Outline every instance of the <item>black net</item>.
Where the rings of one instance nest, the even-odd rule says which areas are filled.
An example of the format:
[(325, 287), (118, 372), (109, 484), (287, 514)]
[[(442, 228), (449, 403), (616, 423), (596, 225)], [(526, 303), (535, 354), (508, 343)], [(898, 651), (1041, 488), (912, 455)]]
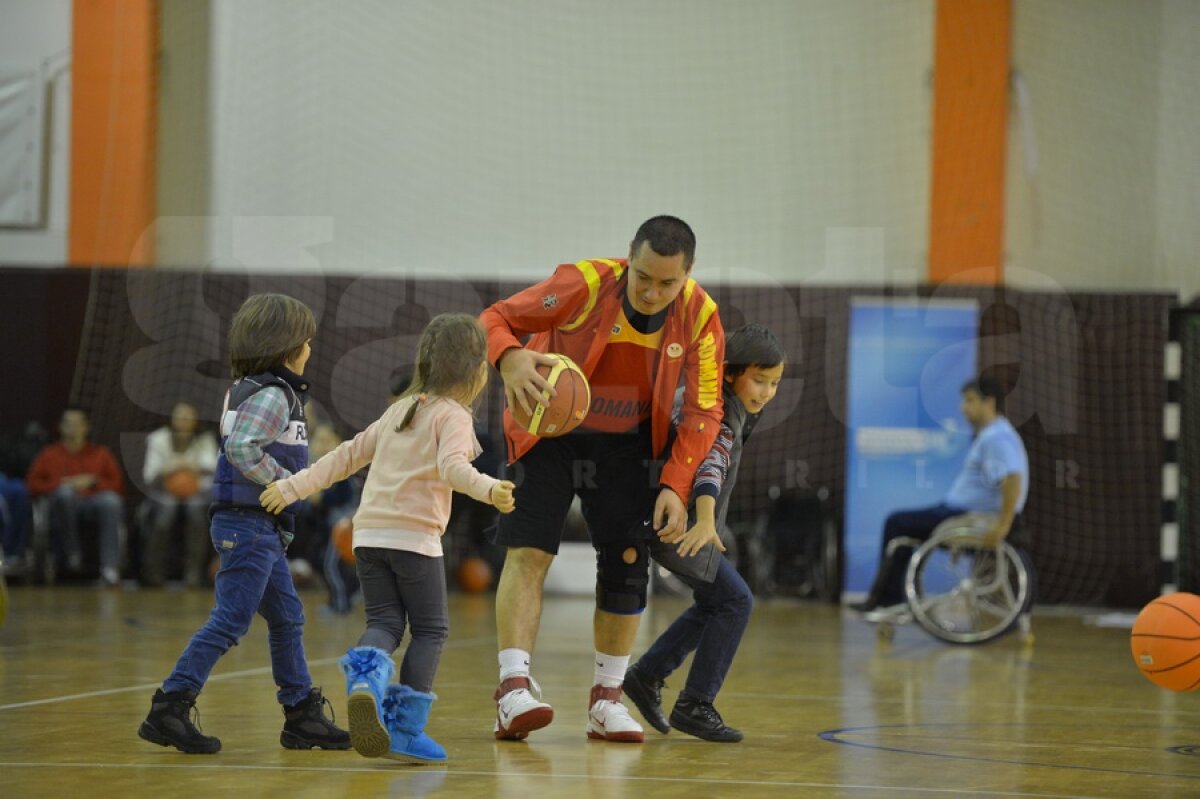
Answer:
[[(1163, 403), (1162, 361), (1171, 297), (1164, 295), (1068, 294), (961, 288), (936, 291), (938, 296), (977, 298), (982, 316), (979, 361), (1012, 387), (1007, 413), (1025, 438), (1033, 478), (1025, 521), (1034, 532), (1041, 602), (1137, 606), (1158, 591)], [(136, 485), (147, 432), (164, 423), (175, 400), (190, 400), (209, 424), (215, 424), (228, 378), (226, 335), (231, 316), (248, 293), (283, 290), (311, 305), (319, 322), (309, 370), (317, 412), (349, 436), (375, 419), (388, 402), (388, 381), (395, 368), (411, 363), (418, 333), (433, 314), (450, 311), (476, 312), (522, 286), (484, 281), (214, 273), (96, 271), (72, 400), (92, 410), (95, 438), (114, 447)], [(850, 297), (888, 293), (870, 288), (710, 286), (728, 331), (749, 320), (768, 325), (785, 344), (789, 361), (783, 385), (746, 448), (730, 522), (748, 530), (767, 515), (775, 498), (802, 491), (821, 495), (829, 523), (840, 530), (845, 478), (846, 340)], [(495, 376), (478, 416), (498, 436), (502, 397)]]

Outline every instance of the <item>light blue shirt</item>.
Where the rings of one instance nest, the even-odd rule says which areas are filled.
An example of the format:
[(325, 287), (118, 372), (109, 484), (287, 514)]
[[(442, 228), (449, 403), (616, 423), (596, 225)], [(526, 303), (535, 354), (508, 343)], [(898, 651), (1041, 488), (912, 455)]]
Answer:
[(1002, 505), (1001, 482), (1010, 474), (1019, 474), (1021, 478), (1021, 489), (1016, 508), (1017, 513), (1024, 509), (1029, 487), (1029, 470), (1027, 454), (1019, 434), (1007, 419), (1001, 416), (978, 432), (969, 449), (963, 469), (956, 478), (944, 500), (947, 505), (973, 512), (997, 513)]

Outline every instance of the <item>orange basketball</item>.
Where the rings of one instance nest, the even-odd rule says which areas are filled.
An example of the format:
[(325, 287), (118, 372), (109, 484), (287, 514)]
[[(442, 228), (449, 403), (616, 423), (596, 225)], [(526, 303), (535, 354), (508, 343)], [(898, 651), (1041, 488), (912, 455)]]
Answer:
[(1131, 635), (1131, 648), (1134, 661), (1147, 679), (1159, 686), (1174, 691), (1191, 691), (1200, 686), (1200, 596), (1188, 593), (1176, 593), (1160, 597), (1146, 606), (1136, 618)]
[(566, 355), (550, 353), (558, 362), (553, 367), (542, 365), (537, 367), (538, 371), (557, 392), (557, 396), (542, 395), (547, 404), (535, 406), (533, 416), (527, 415), (519, 405), (510, 408), (516, 423), (534, 435), (542, 437), (555, 437), (563, 435), (576, 428), (586, 418), (591, 400), (588, 382), (581, 369)]
[(351, 517), (345, 517), (338, 521), (331, 530), (331, 543), (335, 548), (342, 561), (348, 564), (357, 563), (353, 547), (353, 529)]
[(165, 477), (163, 481), (163, 487), (166, 492), (179, 499), (186, 499), (196, 495), (199, 491), (199, 479), (195, 469), (183, 468), (175, 471)]
[(462, 591), (469, 593), (482, 593), (492, 587), (493, 575), (490, 565), (480, 557), (465, 558), (458, 568), (458, 583)]

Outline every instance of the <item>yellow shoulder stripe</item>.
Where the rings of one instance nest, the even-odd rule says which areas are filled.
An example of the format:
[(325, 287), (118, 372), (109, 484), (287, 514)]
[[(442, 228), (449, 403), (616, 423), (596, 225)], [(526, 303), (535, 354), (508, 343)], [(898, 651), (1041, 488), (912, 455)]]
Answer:
[(711, 296), (706, 296), (703, 304), (698, 314), (693, 327), (691, 340), (695, 342), (713, 315), (717, 310), (717, 304)]
[(582, 274), (588, 289), (588, 299), (582, 312), (572, 321), (559, 328), (564, 331), (573, 330), (583, 324), (596, 305), (600, 283), (600, 277), (593, 263), (588, 260), (582, 260), (575, 264)]
[(619, 262), (609, 259), (595, 259), (609, 266), (613, 272), (614, 278), (619, 279), (624, 271), (624, 267)]

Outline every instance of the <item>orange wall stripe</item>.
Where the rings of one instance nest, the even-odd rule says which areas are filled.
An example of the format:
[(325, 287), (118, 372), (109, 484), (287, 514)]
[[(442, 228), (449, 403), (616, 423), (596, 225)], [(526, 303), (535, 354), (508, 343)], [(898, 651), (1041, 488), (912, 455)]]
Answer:
[(75, 266), (139, 266), (151, 264), (154, 257), (152, 224), (155, 218), (156, 94), (156, 57), (158, 46), (157, 0), (73, 0), (70, 193), (68, 261)]
[(931, 283), (947, 281), (987, 284), (1003, 282), (1003, 235), (1007, 113), (1012, 13), (1012, 0), (938, 0), (936, 8), (934, 77), (932, 166), (928, 276)]

